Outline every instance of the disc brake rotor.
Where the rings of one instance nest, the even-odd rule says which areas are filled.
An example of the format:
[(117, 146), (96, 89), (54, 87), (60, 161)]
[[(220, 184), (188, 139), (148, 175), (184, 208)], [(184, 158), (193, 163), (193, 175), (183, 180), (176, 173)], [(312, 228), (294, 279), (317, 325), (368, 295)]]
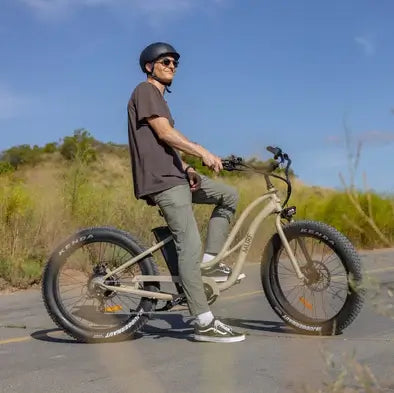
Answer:
[(305, 283), (309, 288), (311, 290), (317, 292), (321, 292), (328, 288), (330, 284), (331, 280), (331, 276), (330, 272), (324, 264), (319, 261), (313, 261), (313, 265), (308, 264), (300, 268), (302, 272), (305, 276)]

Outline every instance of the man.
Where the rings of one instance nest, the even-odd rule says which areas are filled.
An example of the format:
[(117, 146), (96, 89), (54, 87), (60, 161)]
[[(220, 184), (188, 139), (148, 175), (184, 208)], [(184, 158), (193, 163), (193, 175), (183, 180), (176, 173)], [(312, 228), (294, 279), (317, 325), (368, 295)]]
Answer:
[[(135, 196), (139, 199), (144, 199), (150, 204), (159, 206), (173, 236), (178, 256), (180, 277), (191, 314), (196, 317), (194, 337), (199, 341), (222, 342), (232, 342), (245, 340), (245, 336), (234, 331), (228, 326), (216, 319), (211, 312), (204, 292), (200, 269), (201, 247), (200, 236), (192, 208), (192, 203), (216, 204), (210, 220), (203, 263), (213, 259), (220, 251), (228, 234), (230, 221), (235, 211), (238, 200), (238, 194), (233, 188), (216, 182), (206, 177), (198, 175), (196, 171), (181, 160), (177, 150), (201, 158), (205, 165), (217, 172), (223, 169), (221, 159), (196, 143), (189, 141), (184, 135), (174, 128), (174, 122), (163, 94), (168, 91), (174, 77), (180, 56), (178, 52), (169, 44), (159, 42), (150, 45), (143, 50), (140, 56), (140, 67), (147, 76), (147, 80), (136, 87), (128, 104), (128, 117), (129, 137)], [(225, 280), (231, 271), (227, 266), (221, 265), (218, 270), (210, 273), (218, 280)], [(216, 276), (221, 272), (221, 277)]]

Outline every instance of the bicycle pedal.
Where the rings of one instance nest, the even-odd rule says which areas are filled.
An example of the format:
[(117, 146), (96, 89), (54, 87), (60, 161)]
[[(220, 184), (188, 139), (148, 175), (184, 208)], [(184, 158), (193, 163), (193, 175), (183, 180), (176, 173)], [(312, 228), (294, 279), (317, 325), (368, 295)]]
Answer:
[(243, 273), (239, 274), (239, 275), (236, 281), (236, 284), (240, 283), (242, 279), (246, 278), (246, 274)]

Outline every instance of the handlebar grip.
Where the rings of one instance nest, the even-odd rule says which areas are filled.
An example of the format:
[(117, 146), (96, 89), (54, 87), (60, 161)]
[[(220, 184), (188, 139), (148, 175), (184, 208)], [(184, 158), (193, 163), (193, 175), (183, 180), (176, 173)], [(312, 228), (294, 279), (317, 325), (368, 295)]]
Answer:
[(265, 149), (273, 154), (274, 154), (275, 158), (277, 158), (281, 153), (282, 152), (280, 148), (279, 147), (275, 147), (269, 146)]
[(275, 154), (275, 148), (271, 146), (267, 146), (266, 149), (268, 151), (272, 153), (273, 154)]

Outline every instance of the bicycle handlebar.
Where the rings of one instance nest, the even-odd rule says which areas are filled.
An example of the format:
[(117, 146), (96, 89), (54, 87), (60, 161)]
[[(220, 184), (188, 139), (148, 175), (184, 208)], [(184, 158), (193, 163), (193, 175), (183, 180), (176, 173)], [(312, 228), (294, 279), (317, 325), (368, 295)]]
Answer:
[[(283, 181), (287, 184), (287, 198), (283, 204), (283, 208), (285, 206), (290, 198), (291, 194), (292, 187), (289, 178), (289, 169), (292, 162), (288, 154), (284, 153), (281, 148), (277, 147), (268, 146), (266, 149), (274, 155), (274, 161), (269, 162), (266, 167), (260, 168), (255, 168), (245, 163), (242, 157), (231, 156), (226, 159), (222, 159), (223, 169), (227, 171), (232, 171), (236, 170), (238, 171), (251, 170), (257, 173), (263, 174), (265, 177), (267, 185), (267, 189), (273, 187), (269, 179), (269, 175), (270, 176), (277, 178)], [(285, 167), (285, 171), (286, 179), (280, 176), (272, 173), (282, 164), (286, 161), (287, 163)]]

